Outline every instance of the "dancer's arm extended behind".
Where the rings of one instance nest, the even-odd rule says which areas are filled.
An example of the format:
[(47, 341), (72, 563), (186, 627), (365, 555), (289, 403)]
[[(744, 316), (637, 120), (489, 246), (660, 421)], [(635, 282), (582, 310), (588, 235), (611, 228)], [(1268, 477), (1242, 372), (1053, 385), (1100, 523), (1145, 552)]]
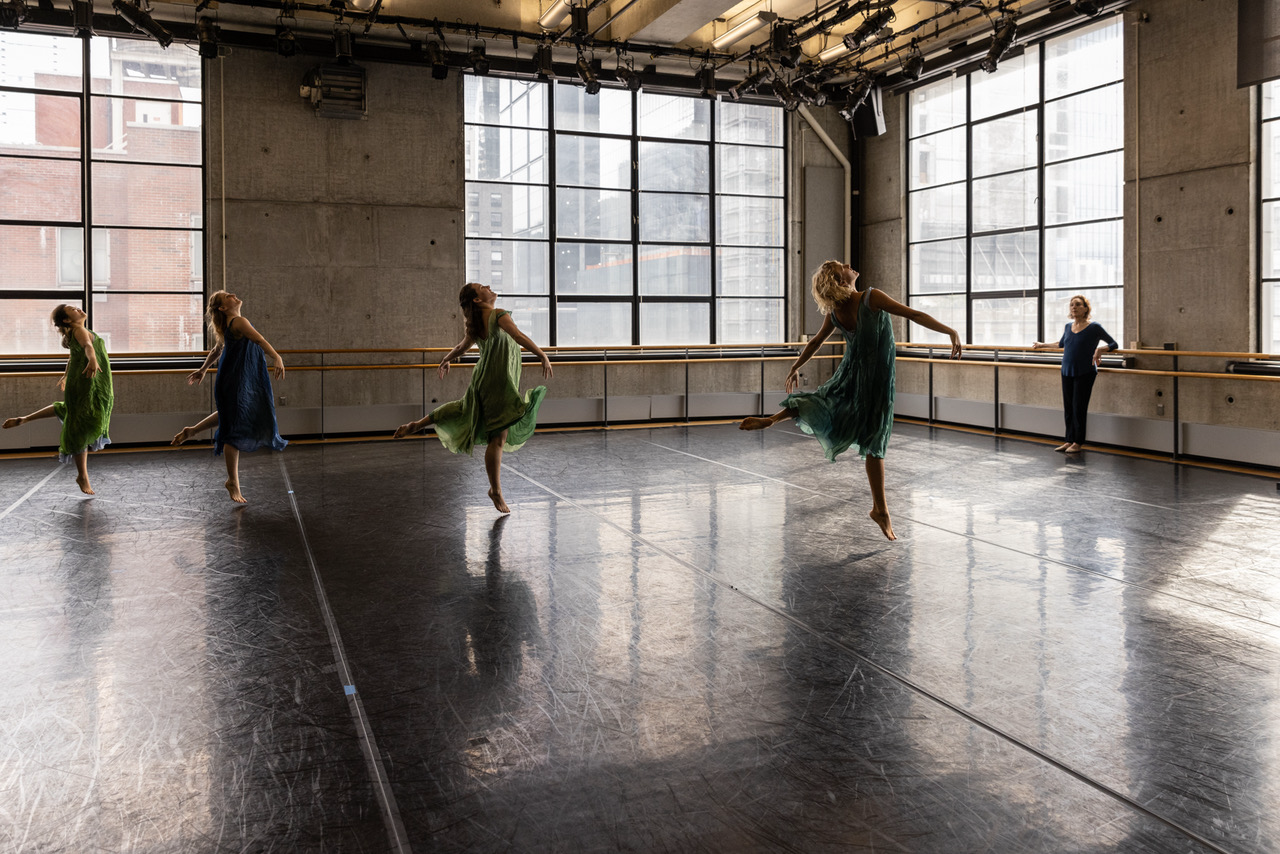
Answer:
[(200, 368), (188, 375), (187, 380), (187, 385), (198, 384), (202, 384), (204, 377), (207, 372), (218, 359), (225, 345), (220, 340), (209, 352)]
[(519, 330), (509, 314), (502, 314), (498, 320), (498, 325), (505, 331), (522, 347), (540, 358), (542, 365), (544, 378), (550, 378), (554, 375), (548, 355), (534, 342)]
[(799, 356), (789, 369), (785, 384), (785, 389), (788, 394), (796, 390), (799, 384), (799, 377), (798, 372), (801, 367), (810, 360), (834, 330), (834, 324), (829, 314), (824, 316), (823, 323), (819, 330), (810, 340)]
[(260, 346), (274, 364), (270, 366), (271, 373), (277, 380), (282, 379), (285, 372), (285, 367), (281, 357), (267, 340), (252, 325), (246, 317), (240, 316), (232, 318), (228, 326), (228, 331), (235, 331), (240, 335), (249, 339)]
[(951, 358), (961, 358), (962, 346), (957, 332), (928, 314), (898, 302), (879, 289), (871, 289), (867, 295), (870, 308), (901, 317), (930, 329), (948, 336), (952, 347)]
[(470, 349), (474, 344), (474, 340), (468, 333), (440, 362), (438, 368), (438, 375), (443, 379), (448, 372), (450, 363), (455, 359)]

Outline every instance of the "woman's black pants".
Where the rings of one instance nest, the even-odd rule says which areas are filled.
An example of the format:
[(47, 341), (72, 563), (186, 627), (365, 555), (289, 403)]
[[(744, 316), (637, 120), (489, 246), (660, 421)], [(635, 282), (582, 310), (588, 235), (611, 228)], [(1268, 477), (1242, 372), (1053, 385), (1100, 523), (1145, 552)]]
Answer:
[(1065, 428), (1065, 438), (1067, 442), (1081, 444), (1085, 443), (1088, 405), (1097, 374), (1092, 372), (1079, 376), (1062, 376), (1062, 382)]

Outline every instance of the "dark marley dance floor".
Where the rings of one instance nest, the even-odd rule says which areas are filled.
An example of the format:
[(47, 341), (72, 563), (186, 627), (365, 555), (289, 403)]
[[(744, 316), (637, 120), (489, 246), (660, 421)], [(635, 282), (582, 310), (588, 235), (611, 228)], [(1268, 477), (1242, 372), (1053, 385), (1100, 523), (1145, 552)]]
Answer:
[(434, 439), (304, 447), (242, 458), (247, 508), (234, 509), (222, 489), (223, 465), (206, 450), (94, 456), (92, 501), (77, 493), (72, 469), (48, 459), (0, 459), (0, 635), (7, 677), (0, 698), (0, 849), (5, 852), (486, 851), (1280, 852), (1280, 506), (1274, 480), (1091, 452), (1072, 460), (1036, 443), (899, 424), (888, 454), (889, 500), (900, 542), (888, 544), (870, 521), (866, 480), (856, 456), (827, 464), (814, 441), (787, 425), (759, 435), (720, 426), (540, 434), (507, 461), (503, 484), (514, 513), (503, 521), (488, 502), (482, 460), (449, 456)]

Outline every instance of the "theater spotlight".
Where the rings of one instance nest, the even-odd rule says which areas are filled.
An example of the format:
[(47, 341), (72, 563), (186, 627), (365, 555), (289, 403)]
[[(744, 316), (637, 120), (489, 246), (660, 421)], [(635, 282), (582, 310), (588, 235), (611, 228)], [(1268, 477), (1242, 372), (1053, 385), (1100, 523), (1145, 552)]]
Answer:
[(633, 92), (641, 90), (642, 82), (629, 60), (626, 65), (620, 60), (616, 70), (616, 78), (625, 85), (627, 89)]
[(583, 54), (579, 51), (577, 58), (576, 66), (578, 75), (583, 84), (588, 95), (596, 95), (600, 92), (601, 85), (590, 64)]
[(1074, 12), (1080, 15), (1090, 17), (1096, 17), (1103, 11), (1104, 3), (1100, 0), (1071, 0), (1071, 6)]
[(773, 75), (773, 70), (766, 66), (762, 66), (742, 80), (729, 88), (727, 93), (730, 99), (735, 102), (741, 101), (744, 95), (755, 91), (761, 84), (771, 79)]
[(435, 42), (428, 42), (426, 47), (427, 51), (428, 60), (431, 65), (431, 74), (434, 80), (443, 80), (447, 78), (449, 70), (446, 57), (441, 45)]
[(854, 120), (854, 115), (859, 107), (866, 101), (874, 85), (874, 80), (870, 77), (864, 77), (848, 89), (845, 105), (839, 110), (839, 114), (851, 124)]
[(849, 51), (857, 51), (875, 35), (896, 18), (891, 7), (886, 7), (868, 17), (851, 32), (845, 35), (842, 41)]
[(467, 65), (478, 75), (487, 75), (490, 70), (490, 62), (487, 58), (485, 45), (482, 43), (471, 48), (467, 57)]
[(795, 32), (795, 27), (791, 25), (785, 26), (776, 26), (771, 35), (771, 48), (779, 63), (785, 68), (795, 68), (799, 61), (801, 54), (800, 45), (793, 43)]
[(715, 99), (717, 95), (715, 73), (714, 68), (710, 65), (703, 65), (698, 72), (698, 84), (701, 94), (705, 97), (711, 99)]
[(554, 77), (552, 49), (550, 45), (540, 44), (535, 49), (534, 59), (537, 76), (542, 79), (550, 79)]
[(27, 7), (23, 0), (3, 0), (0, 4), (0, 28), (16, 29), (25, 20), (27, 13)]
[(827, 96), (820, 88), (816, 88), (801, 80), (796, 80), (791, 86), (793, 93), (805, 103), (814, 106), (821, 107), (825, 105), (827, 101)]
[(775, 78), (772, 82), (772, 87), (775, 95), (786, 111), (790, 112), (794, 111), (800, 106), (801, 102), (800, 98), (796, 95), (784, 80), (780, 78)]
[(294, 32), (288, 26), (281, 22), (277, 24), (275, 31), (275, 40), (276, 50), (279, 55), (283, 57), (291, 57), (297, 54), (298, 50), (298, 46)]
[(1009, 50), (1017, 34), (1017, 27), (1016, 20), (1012, 18), (1006, 18), (997, 29), (987, 54), (980, 64), (981, 69), (989, 74), (996, 71), (1000, 60)]
[(912, 50), (909, 54), (903, 61), (901, 67), (901, 71), (904, 77), (912, 81), (918, 81), (923, 71), (925, 63), (924, 57), (917, 47), (913, 46)]
[(153, 38), (165, 49), (172, 43), (173, 37), (171, 33), (151, 17), (149, 13), (127, 0), (113, 0), (112, 6), (122, 18), (132, 26), (145, 32)]
[(198, 51), (201, 59), (210, 60), (218, 58), (219, 52), (218, 40), (219, 29), (208, 17), (197, 19)]
[(353, 41), (350, 29), (342, 27), (335, 27), (333, 34), (333, 43), (335, 55), (340, 63), (351, 63), (353, 56)]

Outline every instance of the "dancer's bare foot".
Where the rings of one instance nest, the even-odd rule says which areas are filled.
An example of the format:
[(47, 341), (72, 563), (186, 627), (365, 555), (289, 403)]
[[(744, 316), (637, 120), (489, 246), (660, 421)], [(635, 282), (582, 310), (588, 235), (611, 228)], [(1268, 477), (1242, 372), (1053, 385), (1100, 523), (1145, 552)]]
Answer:
[(171, 442), (171, 445), (176, 446), (181, 445), (190, 439), (194, 433), (194, 429), (191, 427), (185, 427), (176, 433)]
[(487, 493), (493, 502), (495, 507), (500, 513), (507, 514), (511, 512), (500, 491), (491, 488)]
[(91, 495), (96, 495), (95, 491), (91, 487), (89, 479), (87, 475), (83, 476), (77, 476), (76, 482), (84, 494)]
[(240, 487), (237, 481), (228, 479), (224, 484), (233, 502), (244, 504), (248, 501), (243, 497)]
[(413, 423), (406, 423), (397, 428), (393, 436), (394, 439), (400, 439), (417, 431)]
[(878, 511), (875, 508), (868, 513), (870, 518), (878, 524), (888, 540), (896, 540), (896, 537), (892, 529), (890, 516), (887, 511)]
[(1074, 453), (1078, 453), (1082, 450), (1082, 446), (1077, 443), (1071, 443), (1064, 449), (1066, 453), (1070, 454)]
[(10, 429), (19, 426), (24, 423), (24, 417), (7, 418), (3, 423), (3, 429)]
[(1063, 452), (1067, 450), (1072, 444), (1068, 442), (1065, 442), (1058, 446), (1053, 449), (1056, 452)]
[(774, 420), (770, 417), (749, 417), (744, 419), (739, 424), (739, 430), (759, 430), (766, 429), (774, 425)]

